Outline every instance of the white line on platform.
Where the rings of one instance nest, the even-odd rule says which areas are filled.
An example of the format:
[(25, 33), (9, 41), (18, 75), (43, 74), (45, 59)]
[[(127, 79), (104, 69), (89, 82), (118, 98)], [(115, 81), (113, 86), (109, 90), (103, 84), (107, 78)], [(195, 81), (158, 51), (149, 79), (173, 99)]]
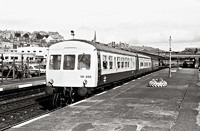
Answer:
[(22, 88), (29, 87), (33, 86), (33, 84), (26, 84), (24, 85), (19, 85), (18, 88)]
[(97, 96), (101, 95), (107, 92), (108, 91), (105, 91), (96, 95)]
[(79, 101), (75, 103), (69, 105), (69, 106), (73, 106), (86, 101), (88, 99), (84, 99), (84, 100)]
[(3, 91), (3, 88), (0, 88), (0, 91)]
[(48, 116), (49, 116), (49, 114), (45, 114), (45, 115), (40, 116), (25, 122), (20, 124), (13, 127), (11, 128), (18, 128), (30, 123), (45, 117)]
[(131, 80), (134, 81), (136, 80)]
[(118, 88), (122, 86), (118, 86), (114, 88), (112, 89), (114, 90)]
[(128, 82), (123, 85), (126, 85), (130, 82)]
[(141, 77), (140, 77), (137, 79), (141, 79)]

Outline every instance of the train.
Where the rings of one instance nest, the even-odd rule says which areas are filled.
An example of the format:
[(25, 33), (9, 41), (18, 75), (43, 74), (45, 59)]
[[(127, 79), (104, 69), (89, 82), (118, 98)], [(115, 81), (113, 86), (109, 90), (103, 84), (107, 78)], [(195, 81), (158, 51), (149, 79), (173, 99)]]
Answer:
[(96, 89), (105, 87), (121, 81), (134, 78), (159, 69), (163, 67), (164, 63), (164, 59), (160, 56), (141, 53), (137, 52), (132, 49), (121, 49), (113, 47), (97, 42), (79, 39), (71, 39), (61, 42), (57, 43), (49, 47), (46, 69), (46, 83), (45, 92), (52, 96), (52, 106), (57, 107), (62, 106), (63, 103), (70, 103), (74, 101), (74, 97), (77, 96), (83, 97), (89, 94)]
[(5, 53), (0, 53), (0, 62), (4, 61), (2, 62), (4, 63), (8, 63), (10, 64), (14, 62), (15, 61), (16, 63), (20, 63), (23, 59), (23, 61), (27, 61), (28, 58), (29, 60), (29, 62), (35, 62), (35, 54), (31, 53), (26, 53), (12, 52), (3, 52)]

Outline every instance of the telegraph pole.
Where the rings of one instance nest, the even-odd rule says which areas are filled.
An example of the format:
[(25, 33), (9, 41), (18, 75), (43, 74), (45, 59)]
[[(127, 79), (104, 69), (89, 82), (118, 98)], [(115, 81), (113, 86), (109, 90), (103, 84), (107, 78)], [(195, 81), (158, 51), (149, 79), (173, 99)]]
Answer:
[(170, 35), (169, 40), (169, 77), (171, 77), (171, 42), (172, 40)]

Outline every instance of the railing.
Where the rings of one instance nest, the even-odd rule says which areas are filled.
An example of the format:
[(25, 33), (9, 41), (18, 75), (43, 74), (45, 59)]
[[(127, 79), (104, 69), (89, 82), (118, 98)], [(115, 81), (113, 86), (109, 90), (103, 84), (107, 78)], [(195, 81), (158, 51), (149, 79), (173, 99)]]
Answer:
[[(18, 79), (23, 80), (23, 78), (28, 78), (32, 77), (33, 74), (30, 73), (33, 73), (29, 71), (31, 71), (29, 68), (29, 64), (31, 64), (29, 60), (29, 58), (24, 61), (23, 56), (22, 54), (21, 58), (22, 56), (22, 60), (21, 62), (17, 62), (15, 61), (15, 57), (13, 57), (12, 62), (4, 62), (3, 55), (2, 53), (1, 56), (1, 61), (0, 70), (1, 78), (1, 82), (5, 82), (3, 81), (9, 79), (7, 78)], [(39, 68), (38, 70), (34, 70), (35, 74), (33, 75), (37, 76), (41, 76), (40, 71), (41, 69), (40, 65), (40, 61), (36, 61), (36, 65), (37, 63)]]

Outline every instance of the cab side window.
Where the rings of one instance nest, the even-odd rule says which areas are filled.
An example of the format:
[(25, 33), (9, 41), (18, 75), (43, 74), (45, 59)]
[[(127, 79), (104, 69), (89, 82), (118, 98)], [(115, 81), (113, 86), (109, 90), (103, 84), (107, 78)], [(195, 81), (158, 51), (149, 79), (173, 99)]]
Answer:
[(89, 70), (90, 69), (91, 57), (89, 54), (80, 54), (82, 55), (78, 55), (78, 70)]
[(52, 70), (59, 70), (60, 69), (61, 61), (61, 55), (51, 55), (50, 58), (49, 65), (49, 69)]

